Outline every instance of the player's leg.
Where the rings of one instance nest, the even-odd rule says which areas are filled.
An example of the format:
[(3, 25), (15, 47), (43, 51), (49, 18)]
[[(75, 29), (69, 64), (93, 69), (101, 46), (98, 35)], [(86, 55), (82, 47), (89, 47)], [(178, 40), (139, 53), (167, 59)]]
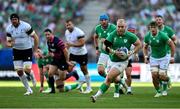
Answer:
[(71, 60), (75, 61), (80, 64), (81, 71), (82, 71), (85, 77), (85, 82), (86, 80), (87, 86), (86, 91), (83, 93), (88, 93), (92, 92), (91, 83), (90, 76), (87, 68), (88, 58), (88, 54), (82, 55), (72, 55), (71, 53), (70, 58)]
[[(19, 77), (27, 91), (24, 95), (29, 95), (33, 93), (33, 92), (28, 83), (28, 81), (24, 73), (24, 69), (23, 60), (25, 60), (27, 57), (29, 60), (30, 64), (32, 64), (32, 60), (31, 59), (32, 59), (30, 55), (30, 58), (26, 55), (22, 53), (25, 51), (23, 50), (19, 50), (13, 49), (13, 57), (14, 55), (13, 61), (15, 70), (16, 70)], [(32, 56), (32, 53), (31, 54)]]
[(44, 89), (44, 77), (43, 68), (42, 59), (38, 59), (38, 64), (40, 77), (40, 87), (39, 92), (42, 92)]
[[(127, 85), (124, 78), (123, 79), (124, 74), (123, 71), (126, 67), (127, 65), (127, 61), (123, 62), (119, 62), (116, 66), (117, 70), (118, 68), (120, 73), (119, 76), (116, 77), (114, 81), (115, 85), (115, 89), (114, 96), (116, 98), (120, 96), (118, 95), (126, 93), (127, 89)], [(122, 92), (123, 93), (120, 93), (120, 88)]]
[(56, 72), (58, 68), (56, 67), (58, 66), (52, 65), (49, 66), (48, 76), (49, 84), (50, 84), (51, 92), (48, 93), (55, 93), (54, 79), (54, 77), (53, 77), (55, 72)]
[(111, 71), (109, 71), (104, 83), (101, 85), (98, 91), (95, 95), (91, 96), (92, 103), (93, 102), (95, 102), (97, 98), (98, 97), (105, 93), (108, 89), (110, 86), (110, 85), (113, 81), (117, 82), (118, 81), (119, 83), (120, 80), (115, 81), (116, 78), (124, 71), (127, 66), (127, 62), (112, 62), (111, 65), (112, 63), (110, 70)]
[[(36, 87), (36, 79), (34, 75), (34, 71), (32, 69), (32, 61), (34, 58), (32, 55), (32, 49), (28, 49), (28, 51), (27, 49), (25, 54), (23, 54), (27, 57), (22, 61), (27, 62), (25, 61), (30, 61), (31, 60), (31, 67), (27, 66), (24, 66), (24, 71), (26, 74), (31, 80), (34, 87)], [(31, 58), (30, 60), (27, 58)]]
[(25, 74), (24, 75), (23, 68), (23, 62), (21, 61), (14, 61), (14, 67), (17, 72), (18, 75), (23, 84), (27, 91), (25, 91), (27, 92), (23, 94), (25, 95), (29, 95), (33, 93), (33, 92), (28, 83), (28, 81)]
[(169, 64), (169, 60), (167, 59), (168, 57), (167, 56), (165, 57), (160, 60), (160, 64), (159, 77), (162, 82), (163, 86), (162, 89), (163, 87), (162, 91), (163, 89), (162, 94), (164, 96), (168, 95), (167, 94), (167, 86), (169, 79), (168, 74), (167, 76), (167, 71)]
[(107, 91), (110, 86), (110, 85), (113, 81), (119, 74), (119, 70), (116, 68), (111, 68), (110, 72), (108, 72), (108, 75), (107, 75), (104, 83), (102, 83), (99, 89), (95, 95), (91, 96), (91, 98), (92, 102), (96, 102), (96, 99)]
[(127, 90), (127, 94), (132, 94), (131, 84), (132, 80), (131, 76), (132, 68), (132, 60), (129, 60), (127, 68), (125, 70), (127, 79), (126, 80), (127, 86), (128, 86)]
[[(166, 84), (166, 81), (162, 81), (162, 88), (165, 88), (166, 86), (167, 83), (167, 89), (170, 89), (172, 85), (170, 77), (168, 75), (170, 72), (170, 68), (168, 64), (167, 74), (168, 80)], [(169, 55), (171, 54), (167, 54), (166, 57), (167, 60), (168, 58), (169, 62), (170, 63), (171, 56)]]
[(74, 61), (72, 66), (68, 65), (68, 73), (66, 75), (66, 79), (70, 78), (72, 76), (77, 80), (79, 80), (79, 76), (77, 72), (78, 71), (74, 69), (74, 67), (76, 63)]
[[(25, 71), (29, 70), (27, 71), (30, 71), (32, 67), (32, 61), (26, 61), (24, 62), (23, 63), (23, 70)], [(29, 92), (31, 95), (32, 93), (33, 92), (29, 90), (27, 93), (28, 96)]]
[(98, 63), (98, 71), (99, 75), (100, 75), (105, 78), (107, 74), (105, 70), (105, 68), (106, 68), (109, 57), (107, 54), (101, 53), (99, 57), (98, 61), (97, 65)]
[(150, 57), (150, 69), (151, 71), (153, 84), (155, 88), (157, 93), (156, 94), (154, 97), (159, 97), (163, 94), (161, 94), (161, 90), (159, 80), (159, 61), (156, 59)]

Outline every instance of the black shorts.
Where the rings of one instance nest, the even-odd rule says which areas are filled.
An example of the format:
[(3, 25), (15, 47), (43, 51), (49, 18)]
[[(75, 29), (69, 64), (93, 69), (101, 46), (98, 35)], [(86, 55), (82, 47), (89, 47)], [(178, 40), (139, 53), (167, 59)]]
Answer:
[(53, 62), (52, 60), (51, 65), (54, 65), (58, 67), (58, 69), (63, 70), (61, 71), (68, 70), (68, 66), (67, 62), (63, 59), (57, 59), (53, 58)]
[(13, 60), (15, 61), (19, 60), (26, 61), (32, 61), (32, 54), (33, 56), (32, 48), (29, 49), (23, 50), (21, 50), (13, 49)]
[(76, 55), (70, 54), (70, 61), (74, 61), (80, 64), (80, 66), (87, 65), (88, 61), (88, 54), (82, 55)]
[(130, 59), (129, 58), (127, 67), (132, 67), (132, 59)]

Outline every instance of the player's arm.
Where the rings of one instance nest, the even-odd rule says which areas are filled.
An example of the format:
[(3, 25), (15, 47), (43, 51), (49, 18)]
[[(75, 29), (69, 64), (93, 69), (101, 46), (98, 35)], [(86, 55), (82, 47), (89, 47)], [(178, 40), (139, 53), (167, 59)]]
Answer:
[(177, 44), (177, 39), (175, 34), (174, 34), (171, 39), (176, 46)]
[(110, 54), (114, 54), (116, 52), (112, 49), (111, 48), (113, 44), (109, 41), (107, 40), (105, 40), (103, 45), (103, 49)]
[(9, 47), (13, 47), (13, 44), (14, 42), (10, 33), (5, 34), (7, 35), (6, 38), (6, 46)]
[(175, 45), (171, 39), (168, 40), (168, 45), (170, 46), (171, 50), (171, 61), (170, 59), (171, 63), (174, 63), (174, 59), (175, 49)]
[(34, 51), (36, 52), (38, 49), (39, 42), (39, 38), (37, 34), (36, 33), (29, 24), (26, 24), (26, 34), (30, 36), (34, 39)]
[(147, 63), (148, 59), (147, 61), (148, 57), (148, 44), (146, 43), (144, 43), (143, 48), (144, 61), (147, 65), (148, 61)]
[(78, 40), (77, 43), (67, 43), (67, 44), (70, 48), (71, 46), (76, 47), (82, 47), (85, 43), (85, 38), (84, 37), (86, 36), (78, 36)]
[(134, 51), (133, 49), (128, 55), (129, 58), (132, 54), (137, 54), (139, 50), (140, 50), (142, 46), (141, 47), (141, 43), (139, 39), (138, 38), (134, 44), (133, 43), (134, 47)]
[(96, 50), (100, 49), (98, 47), (98, 35), (95, 33), (93, 37), (94, 41), (94, 43)]

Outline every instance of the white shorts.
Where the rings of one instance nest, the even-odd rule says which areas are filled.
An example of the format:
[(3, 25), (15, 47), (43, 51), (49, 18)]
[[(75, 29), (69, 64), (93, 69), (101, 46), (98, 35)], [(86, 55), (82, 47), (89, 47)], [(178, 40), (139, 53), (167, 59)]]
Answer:
[(102, 66), (107, 67), (109, 58), (109, 55), (102, 53), (101, 53), (99, 57), (97, 65), (98, 64), (99, 65), (104, 65)]
[[(108, 69), (109, 72), (112, 68), (115, 68), (119, 70), (119, 74), (124, 74), (123, 73), (123, 72), (126, 68), (128, 64), (128, 61), (116, 62), (109, 61), (107, 69)], [(122, 76), (123, 76), (124, 75), (122, 75)]]
[(31, 69), (32, 67), (32, 61), (24, 61), (26, 62), (20, 61), (13, 61), (14, 65), (14, 69), (16, 70), (19, 69), (23, 69), (27, 68)]
[(151, 71), (154, 71), (154, 69), (156, 73), (157, 72), (161, 69), (162, 70), (167, 70), (169, 65), (169, 58), (167, 54), (166, 56), (158, 59), (156, 58), (150, 57), (150, 67)]

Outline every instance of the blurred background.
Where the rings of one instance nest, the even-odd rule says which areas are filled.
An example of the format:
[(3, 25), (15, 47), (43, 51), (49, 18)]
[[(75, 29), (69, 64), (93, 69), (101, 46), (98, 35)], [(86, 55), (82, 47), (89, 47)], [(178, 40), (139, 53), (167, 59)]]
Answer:
[[(5, 30), (6, 26), (10, 23), (9, 16), (12, 13), (17, 12), (22, 20), (26, 21), (31, 24), (33, 28), (38, 34), (40, 38), (40, 46), (44, 46), (46, 42), (45, 38), (43, 35), (43, 31), (45, 28), (49, 28), (53, 30), (56, 36), (60, 37), (60, 38), (64, 39), (65, 26), (64, 25), (65, 20), (71, 18), (75, 22), (76, 26), (82, 29), (86, 33), (86, 37), (87, 43), (86, 43), (89, 54), (89, 63), (96, 63), (96, 58), (95, 49), (92, 38), (94, 31), (95, 26), (99, 23), (99, 15), (103, 13), (107, 13), (110, 18), (110, 22), (115, 23), (118, 18), (125, 18), (127, 22), (128, 26), (132, 24), (136, 28), (138, 32), (138, 36), (143, 43), (144, 34), (145, 35), (147, 31), (147, 24), (152, 21), (155, 15), (158, 14), (163, 16), (165, 20), (165, 24), (171, 26), (175, 31), (178, 41), (175, 58), (176, 63), (180, 63), (180, 4), (180, 0), (0, 0), (0, 69), (3, 70), (14, 69), (7, 66), (12, 67), (12, 61), (8, 58), (12, 55), (10, 51), (6, 48), (5, 43), (5, 39), (6, 35)], [(142, 51), (139, 52), (140, 59), (140, 63), (144, 62), (143, 61)]]

